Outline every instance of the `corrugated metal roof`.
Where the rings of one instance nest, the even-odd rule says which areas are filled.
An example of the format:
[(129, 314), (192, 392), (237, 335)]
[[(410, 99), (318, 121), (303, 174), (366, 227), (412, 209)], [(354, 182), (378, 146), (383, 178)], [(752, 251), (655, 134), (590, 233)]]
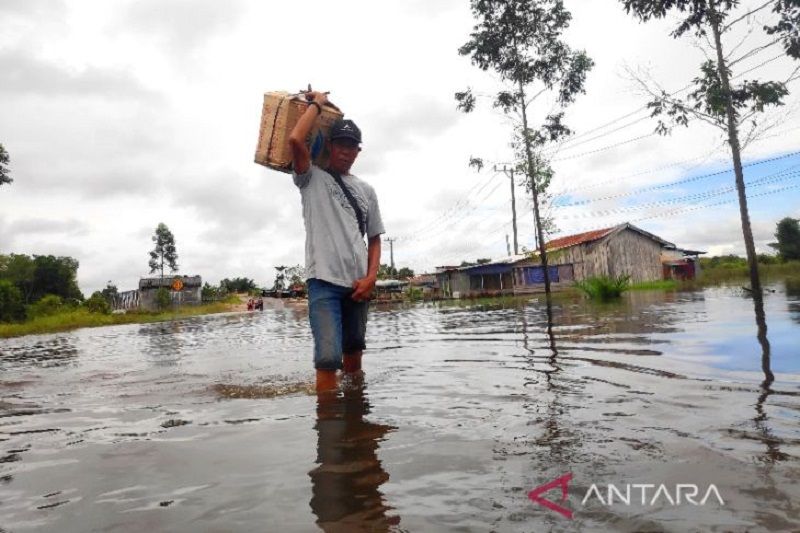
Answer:
[(595, 241), (603, 238), (616, 231), (621, 231), (627, 228), (639, 233), (659, 243), (666, 248), (675, 248), (675, 245), (655, 235), (629, 223), (624, 223), (613, 227), (576, 234), (563, 237), (549, 241), (546, 246), (548, 250), (555, 250)]
[(547, 250), (555, 250), (598, 240), (606, 236), (616, 229), (616, 227), (611, 227), (567, 236), (548, 241), (546, 246)]

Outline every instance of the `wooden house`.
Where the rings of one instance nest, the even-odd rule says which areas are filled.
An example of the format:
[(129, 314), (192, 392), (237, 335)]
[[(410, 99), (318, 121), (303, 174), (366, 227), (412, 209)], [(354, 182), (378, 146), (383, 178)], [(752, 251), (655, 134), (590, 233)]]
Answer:
[[(662, 254), (680, 254), (684, 262), (688, 261), (681, 250), (672, 243), (629, 223), (611, 227), (558, 238), (547, 242), (548, 258), (548, 270), (552, 289), (556, 290), (591, 277), (612, 277), (629, 276), (632, 283), (664, 279), (666, 271), (662, 261)], [(456, 298), (540, 292), (544, 291), (544, 270), (536, 254), (511, 256), (479, 265), (459, 267), (452, 266), (438, 267), (436, 274), (437, 287), (442, 298)], [(687, 251), (694, 254), (703, 253)]]
[(630, 276), (630, 282), (639, 282), (659, 280), (663, 279), (663, 269), (661, 259), (662, 250), (677, 248), (674, 244), (629, 223), (625, 223), (617, 226), (563, 237), (549, 241), (547, 245), (549, 264), (572, 264), (574, 280), (578, 281), (593, 277), (605, 276), (610, 277)]

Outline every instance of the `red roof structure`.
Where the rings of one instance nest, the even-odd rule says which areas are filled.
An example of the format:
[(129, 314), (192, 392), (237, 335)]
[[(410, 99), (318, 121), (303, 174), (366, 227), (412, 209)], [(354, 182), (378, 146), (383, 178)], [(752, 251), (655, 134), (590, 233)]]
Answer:
[(551, 251), (566, 248), (577, 245), (595, 241), (603, 238), (616, 231), (621, 231), (625, 229), (630, 229), (637, 232), (658, 242), (665, 248), (675, 249), (675, 245), (657, 236), (629, 223), (623, 223), (613, 227), (566, 236), (549, 241), (546, 245), (547, 250)]
[(547, 250), (555, 250), (589, 242), (601, 239), (616, 229), (618, 227), (611, 227), (567, 236), (555, 239), (547, 242), (546, 247)]

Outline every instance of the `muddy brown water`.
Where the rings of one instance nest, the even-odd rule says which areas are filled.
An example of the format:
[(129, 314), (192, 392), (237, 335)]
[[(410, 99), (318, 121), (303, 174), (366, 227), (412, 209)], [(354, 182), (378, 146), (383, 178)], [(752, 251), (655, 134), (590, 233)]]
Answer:
[[(757, 339), (751, 299), (738, 287), (710, 288), (693, 292), (630, 292), (619, 304), (593, 304), (576, 297), (555, 300), (550, 325), (542, 298), (376, 307), (371, 312), (364, 384), (345, 383), (336, 397), (318, 399), (311, 391), (311, 342), (305, 309), (279, 307), (255, 313), (208, 316), (161, 324), (117, 326), (0, 341), (0, 531), (118, 532), (131, 531), (791, 531), (800, 528), (800, 286), (787, 281), (770, 284), (766, 304), (770, 352), (765, 355)], [(560, 484), (540, 494), (551, 506), (529, 499), (529, 492), (560, 477), (568, 491), (562, 500)], [(696, 503), (686, 501), (694, 486)]]

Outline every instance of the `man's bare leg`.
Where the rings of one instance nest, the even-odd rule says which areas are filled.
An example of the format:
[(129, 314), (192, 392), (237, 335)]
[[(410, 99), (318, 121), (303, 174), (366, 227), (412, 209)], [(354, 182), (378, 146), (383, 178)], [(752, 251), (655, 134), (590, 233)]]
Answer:
[(325, 392), (335, 390), (338, 385), (335, 370), (326, 370), (316, 369), (316, 392)]
[(361, 371), (362, 367), (362, 351), (356, 351), (358, 352), (346, 353), (343, 356), (343, 369), (345, 373), (350, 374), (356, 373)]

